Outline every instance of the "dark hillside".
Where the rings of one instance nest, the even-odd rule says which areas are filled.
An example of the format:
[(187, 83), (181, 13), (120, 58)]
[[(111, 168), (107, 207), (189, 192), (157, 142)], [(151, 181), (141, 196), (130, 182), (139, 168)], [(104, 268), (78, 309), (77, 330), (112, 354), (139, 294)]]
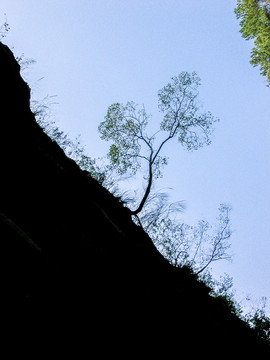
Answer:
[(148, 236), (132, 222), (130, 214), (112, 195), (78, 167), (38, 126), (29, 107), (30, 90), (19, 74), (19, 66), (8, 48), (0, 42), (0, 174), (1, 178), (0, 193), (0, 256), (1, 260), (3, 313), (9, 320), (14, 332), (20, 330), (20, 336), (27, 334), (32, 340), (38, 336), (45, 349), (49, 347), (53, 337), (57, 339), (57, 343), (63, 354), (69, 352), (70, 346), (78, 347), (88, 355), (97, 350), (101, 353), (126, 352), (126, 358), (138, 350), (146, 355), (163, 354), (170, 356), (184, 357), (186, 353), (194, 355), (205, 355), (209, 358), (234, 354), (256, 356), (257, 360), (270, 353), (267, 346), (259, 341), (251, 329), (230, 312), (229, 308), (220, 301), (209, 296), (209, 289), (184, 269), (173, 268), (159, 253)]

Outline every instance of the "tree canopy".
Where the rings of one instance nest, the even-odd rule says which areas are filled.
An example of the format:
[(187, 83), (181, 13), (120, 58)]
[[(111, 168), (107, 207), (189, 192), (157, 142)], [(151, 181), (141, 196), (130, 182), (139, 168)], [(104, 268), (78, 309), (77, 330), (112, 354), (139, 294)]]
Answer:
[(251, 52), (251, 59), (250, 63), (254, 66), (260, 66), (260, 71), (263, 76), (267, 76), (268, 81), (270, 84), (270, 1), (256, 0), (238, 0), (235, 10), (236, 15), (240, 22), (242, 37), (247, 40), (254, 39), (254, 46)]

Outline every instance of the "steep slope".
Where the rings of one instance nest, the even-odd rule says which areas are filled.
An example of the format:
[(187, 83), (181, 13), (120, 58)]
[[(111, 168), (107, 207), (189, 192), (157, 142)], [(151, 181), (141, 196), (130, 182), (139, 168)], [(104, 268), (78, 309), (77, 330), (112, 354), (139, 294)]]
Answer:
[[(159, 253), (148, 236), (132, 222), (129, 210), (125, 208), (106, 190), (79, 168), (38, 126), (29, 107), (30, 90), (19, 74), (19, 67), (11, 51), (0, 42), (0, 99), (1, 103), (0, 138), (1, 181), (0, 196), (0, 252), (3, 278), (2, 297), (5, 303), (2, 310), (12, 321), (14, 328), (27, 327), (33, 337), (49, 327), (49, 334), (57, 339), (58, 345), (65, 353), (72, 342), (89, 353), (95, 349), (101, 352), (106, 348), (113, 352), (128, 348), (126, 358), (138, 350), (152, 355), (166, 352), (166, 356), (184, 356), (187, 351), (195, 355), (229, 355), (234, 354), (262, 356), (269, 353), (268, 348), (256, 338), (255, 334), (221, 302), (209, 296), (209, 289), (185, 270), (172, 267)], [(48, 347), (51, 341), (42, 334), (43, 346)], [(64, 339), (60, 346), (60, 338)]]

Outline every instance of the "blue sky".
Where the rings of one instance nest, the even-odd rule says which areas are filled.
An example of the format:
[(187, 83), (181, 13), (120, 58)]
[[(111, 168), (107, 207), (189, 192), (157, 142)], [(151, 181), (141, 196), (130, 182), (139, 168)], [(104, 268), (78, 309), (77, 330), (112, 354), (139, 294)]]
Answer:
[(169, 164), (159, 185), (172, 187), (173, 200), (185, 200), (187, 207), (182, 219), (191, 224), (202, 218), (214, 222), (219, 204), (223, 202), (230, 203), (233, 209), (231, 218), (233, 230), (232, 243), (233, 263), (219, 263), (214, 269), (216, 274), (226, 272), (233, 276), (234, 284), (240, 298), (249, 295), (256, 297), (266, 296), (270, 299), (270, 285), (269, 281), (270, 267), (270, 189), (269, 185), (270, 171), (270, 88), (266, 88), (266, 80), (249, 63), (250, 51), (253, 44), (241, 38), (238, 22), (233, 11), (237, 0), (90, 0), (1, 0), (1, 15), (3, 23), (5, 13), (12, 29), (4, 42), (13, 48), (16, 55), (23, 54), (38, 61), (25, 75), (32, 88), (34, 99), (40, 99), (47, 95), (57, 95), (57, 105), (53, 106), (53, 115), (60, 127), (74, 136), (80, 133), (91, 158), (105, 155), (109, 145), (100, 140), (97, 129), (111, 103), (132, 100), (139, 104), (144, 103), (147, 111), (153, 114), (153, 122), (159, 123), (160, 119), (157, 110), (157, 91), (170, 81), (171, 77), (183, 71), (196, 71), (201, 78), (200, 98), (205, 110), (209, 110), (221, 120), (217, 125), (212, 145), (192, 153), (185, 152), (177, 143), (167, 146)]

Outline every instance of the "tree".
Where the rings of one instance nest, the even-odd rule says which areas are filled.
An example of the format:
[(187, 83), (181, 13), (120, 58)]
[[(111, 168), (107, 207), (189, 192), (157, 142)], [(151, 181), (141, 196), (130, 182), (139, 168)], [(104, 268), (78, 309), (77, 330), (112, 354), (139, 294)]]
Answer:
[(200, 84), (200, 79), (196, 73), (181, 72), (178, 76), (172, 77), (170, 82), (158, 92), (158, 106), (162, 116), (159, 128), (153, 135), (148, 135), (147, 128), (152, 117), (147, 114), (144, 105), (140, 109), (134, 102), (129, 102), (125, 105), (114, 103), (109, 107), (104, 121), (100, 124), (99, 129), (102, 139), (112, 142), (108, 155), (111, 167), (121, 175), (129, 172), (134, 176), (141, 167), (143, 161), (146, 165), (146, 188), (142, 197), (135, 210), (131, 212), (142, 227), (146, 230), (161, 253), (175, 266), (189, 265), (198, 274), (202, 273), (212, 263), (219, 260), (232, 258), (227, 250), (231, 247), (228, 241), (231, 235), (229, 216), (230, 206), (222, 204), (220, 208), (219, 225), (211, 234), (211, 225), (206, 221), (200, 221), (198, 226), (194, 227), (181, 223), (176, 219), (175, 214), (183, 209), (183, 205), (180, 201), (169, 205), (167, 193), (151, 193), (154, 180), (162, 176), (162, 167), (167, 164), (167, 157), (161, 154), (166, 143), (176, 138), (181, 145), (189, 151), (196, 150), (203, 146), (211, 143), (210, 136), (213, 130), (213, 124), (217, 121), (210, 112), (201, 112), (201, 107), (198, 100), (198, 88)]
[(111, 166), (120, 174), (122, 175), (130, 171), (134, 176), (141, 167), (141, 161), (145, 162), (147, 175), (145, 177), (147, 184), (142, 198), (136, 209), (132, 211), (133, 216), (139, 214), (143, 209), (150, 194), (154, 179), (162, 177), (162, 167), (167, 164), (167, 156), (160, 156), (166, 143), (172, 139), (176, 138), (181, 145), (189, 151), (196, 150), (204, 145), (208, 145), (211, 143), (210, 136), (212, 132), (213, 123), (217, 121), (210, 112), (200, 113), (201, 107), (198, 100), (198, 88), (200, 85), (200, 79), (196, 73), (181, 72), (178, 76), (172, 77), (170, 82), (158, 92), (158, 105), (159, 111), (163, 114), (163, 118), (157, 131), (149, 137), (147, 130), (147, 126), (151, 118), (146, 112), (144, 106), (140, 108), (133, 102), (128, 102), (125, 106), (119, 103), (115, 103), (109, 106), (105, 119), (98, 127), (102, 139), (108, 141), (112, 141), (108, 155)]
[(240, 22), (242, 37), (247, 40), (254, 39), (254, 46), (251, 52), (251, 59), (250, 63), (254, 66), (260, 66), (260, 72), (263, 76), (267, 76), (268, 82), (270, 83), (270, 0), (238, 0), (237, 5), (235, 9), (235, 13)]
[(219, 208), (219, 213), (217, 225), (212, 227), (208, 221), (204, 220), (199, 221), (196, 226), (191, 226), (181, 223), (174, 218), (167, 216), (157, 220), (150, 230), (150, 235), (153, 241), (162, 254), (175, 266), (181, 266), (185, 265), (191, 267), (197, 275), (202, 273), (213, 263), (220, 260), (231, 260), (231, 254), (229, 253), (230, 245), (229, 240), (231, 236), (230, 221), (229, 215), (231, 210), (230, 206), (226, 204), (221, 204)]
[[(214, 233), (210, 238), (210, 242), (211, 246), (208, 250), (202, 257), (202, 266), (197, 272), (198, 275), (202, 272), (212, 263), (219, 260), (231, 260), (231, 255), (226, 251), (230, 248), (230, 244), (228, 242), (231, 236), (230, 221), (229, 214), (231, 210), (230, 206), (226, 204), (221, 204), (219, 208), (219, 212), (218, 223)], [(210, 227), (208, 222), (203, 221), (199, 223), (199, 227), (198, 229), (199, 233), (198, 240), (196, 246), (196, 251), (192, 260), (192, 262), (196, 262), (196, 258), (198, 253), (203, 245), (204, 238), (209, 235), (207, 233)]]

